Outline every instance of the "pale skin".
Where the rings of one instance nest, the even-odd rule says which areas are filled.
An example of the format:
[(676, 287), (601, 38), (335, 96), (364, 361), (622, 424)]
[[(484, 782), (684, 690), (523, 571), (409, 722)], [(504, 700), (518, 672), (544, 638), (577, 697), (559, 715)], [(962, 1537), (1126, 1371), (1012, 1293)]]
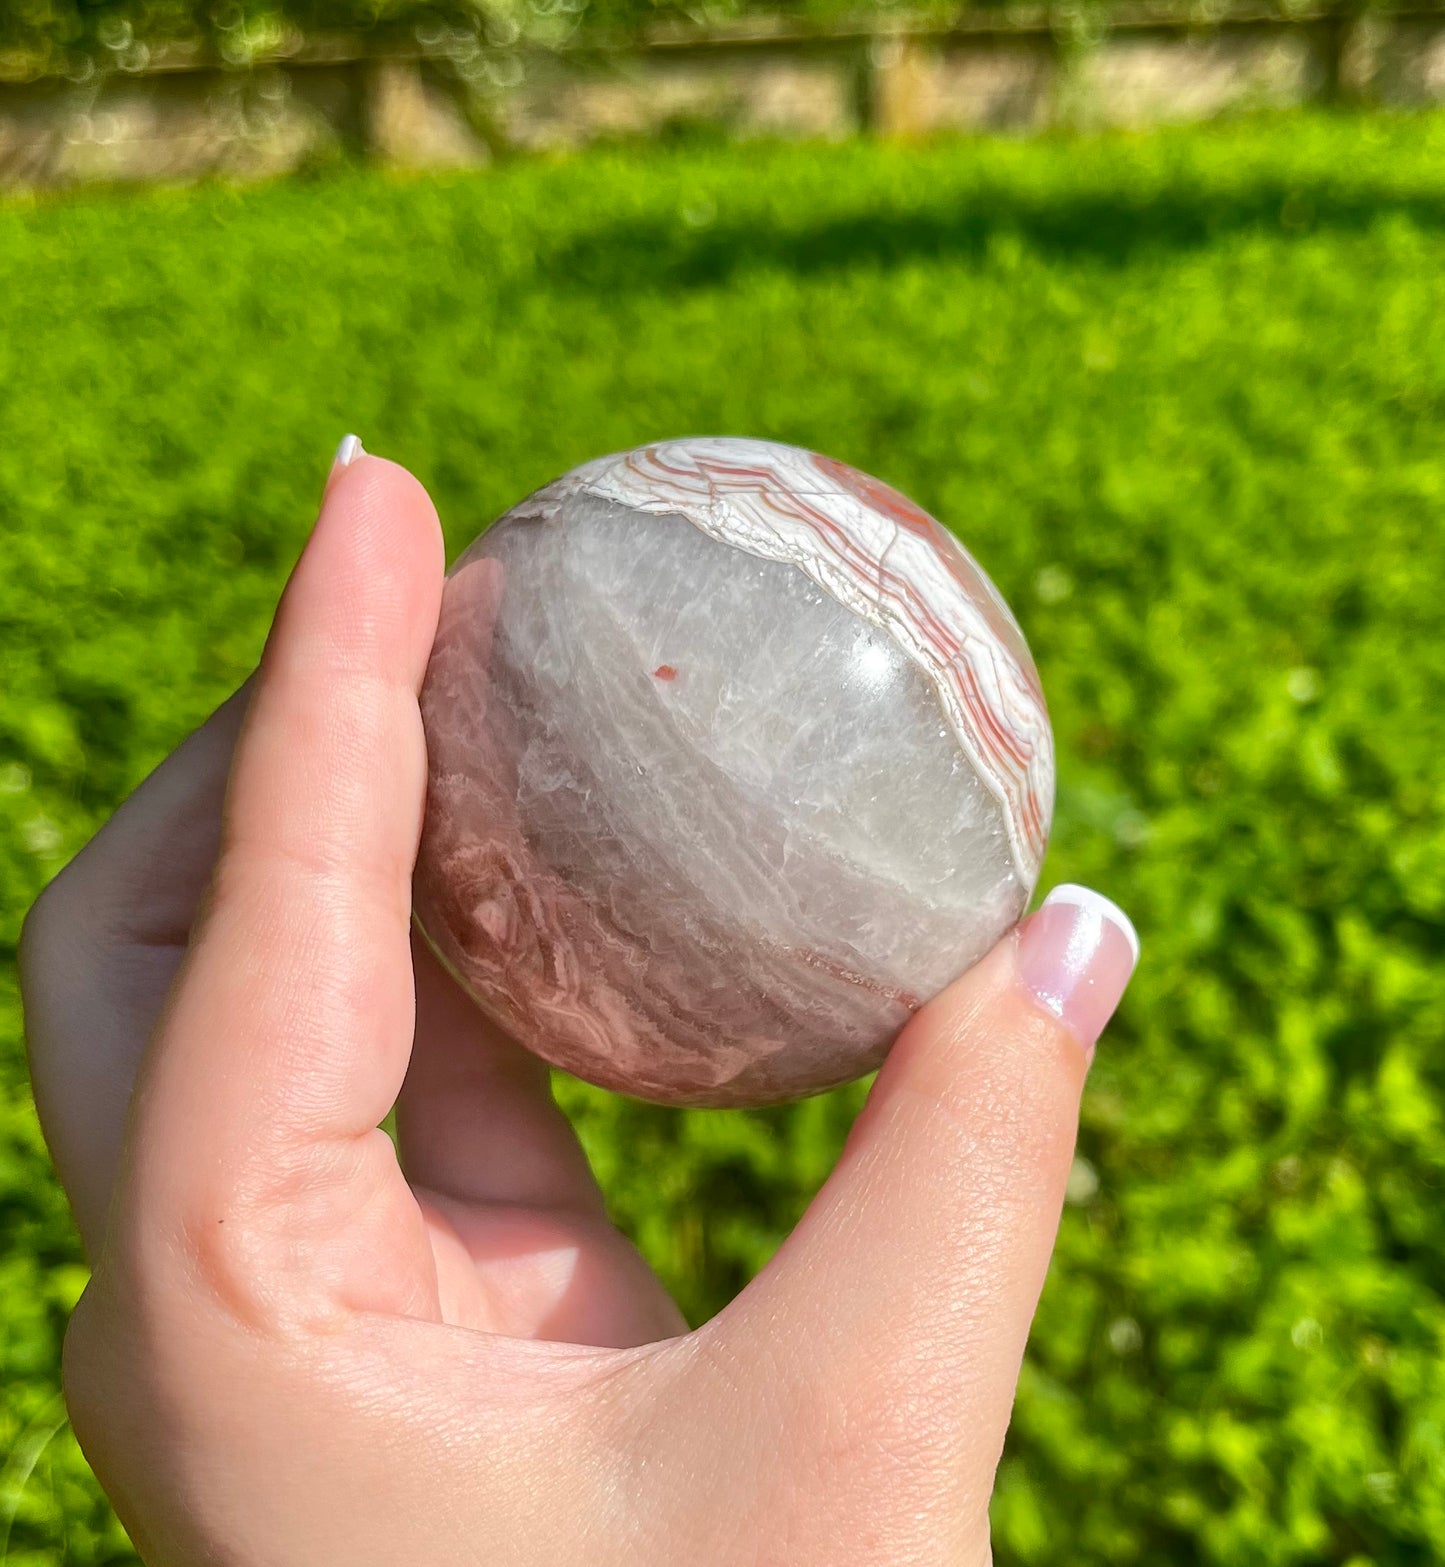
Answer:
[[(911, 1021), (880, 1074), (836, 1169), (772, 1261), (728, 1308), (694, 1331), (614, 1225), (541, 1063), (492, 1029), (410, 933), (410, 882), (424, 802), (425, 750), (417, 698), (439, 611), (444, 546), (423, 488), (398, 466), (365, 455), (332, 475), (319, 521), (286, 589), (257, 674), (142, 785), (43, 896), (26, 924), (20, 957), (36, 1101), (94, 1273), (65, 1339), (65, 1395), (84, 1451), (150, 1567), (428, 1567), (661, 1564), (980, 1564), (990, 1561), (988, 1507), (1023, 1354), (1060, 1217), (1090, 1045), (1020, 980), (1018, 932)], [(399, 1146), (377, 1128), (396, 1102)]]

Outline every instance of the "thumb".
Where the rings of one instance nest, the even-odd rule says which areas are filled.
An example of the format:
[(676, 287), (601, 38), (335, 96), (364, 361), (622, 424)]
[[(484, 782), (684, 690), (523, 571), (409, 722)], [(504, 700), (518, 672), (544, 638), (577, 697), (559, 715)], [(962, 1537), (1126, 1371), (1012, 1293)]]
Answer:
[(978, 965), (912, 1019), (889, 1056), (832, 1176), (772, 1262), (711, 1326), (720, 1343), (719, 1367), (762, 1363), (781, 1373), (758, 1390), (785, 1446), (816, 1445), (817, 1432), (843, 1433), (843, 1460), (884, 1466), (880, 1474), (853, 1474), (845, 1492), (868, 1495), (869, 1529), (888, 1537), (887, 1512), (905, 1529), (924, 1513), (944, 1529), (986, 1526), (986, 1511), (1027, 1337), (1055, 1239), (1075, 1142), (1080, 1094), (1097, 1037), (1123, 993), (1138, 956), (1130, 921), (1110, 901), (1082, 887), (1062, 886)]

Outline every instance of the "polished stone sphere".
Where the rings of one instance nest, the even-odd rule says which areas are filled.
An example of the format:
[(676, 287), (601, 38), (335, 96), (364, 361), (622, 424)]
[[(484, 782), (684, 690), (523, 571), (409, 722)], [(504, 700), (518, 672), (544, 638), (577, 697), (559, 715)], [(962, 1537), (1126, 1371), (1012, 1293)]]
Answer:
[(702, 438), (661, 443), (587, 463), (524, 500), (470, 545), (450, 573), (422, 703), (429, 750), (428, 801), (415, 883), (416, 919), (433, 948), (477, 1004), (532, 1051), (583, 1079), (650, 1100), (699, 1105), (759, 1105), (821, 1091), (876, 1068), (909, 1015), (974, 962), (1022, 915), (1036, 881), (1053, 803), (1053, 746), (1037, 675), (1018, 625), (983, 571), (940, 525), (895, 490), (838, 462), (800, 449), (748, 439)]

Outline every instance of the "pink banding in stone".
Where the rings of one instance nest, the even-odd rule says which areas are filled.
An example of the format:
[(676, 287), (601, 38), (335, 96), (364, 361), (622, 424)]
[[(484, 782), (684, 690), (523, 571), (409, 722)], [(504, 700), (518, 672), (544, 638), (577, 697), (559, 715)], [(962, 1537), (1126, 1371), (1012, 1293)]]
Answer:
[(792, 563), (850, 611), (887, 632), (932, 682), (949, 725), (1002, 810), (1020, 880), (1031, 886), (1038, 877), (1052, 813), (1054, 765), (1050, 727), (1038, 675), (1015, 619), (977, 563), (942, 525), (898, 491), (840, 462), (798, 447), (741, 438), (708, 437), (660, 443), (590, 461), (539, 492), (518, 511), (545, 511), (577, 493), (587, 493), (643, 512), (680, 515), (710, 536), (761, 558)]

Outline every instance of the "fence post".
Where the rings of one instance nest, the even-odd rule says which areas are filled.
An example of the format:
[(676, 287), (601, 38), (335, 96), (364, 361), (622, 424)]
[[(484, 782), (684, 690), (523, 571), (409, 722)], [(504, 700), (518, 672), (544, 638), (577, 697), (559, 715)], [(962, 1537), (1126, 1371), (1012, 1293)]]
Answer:
[(1333, 96), (1342, 103), (1363, 104), (1374, 101), (1379, 72), (1391, 26), (1389, 18), (1373, 11), (1361, 11), (1342, 15), (1335, 42), (1337, 51), (1332, 77)]
[(869, 46), (871, 68), (870, 99), (871, 128), (882, 137), (905, 138), (918, 135), (929, 128), (929, 101), (932, 96), (932, 52), (917, 39), (900, 33), (876, 34)]

